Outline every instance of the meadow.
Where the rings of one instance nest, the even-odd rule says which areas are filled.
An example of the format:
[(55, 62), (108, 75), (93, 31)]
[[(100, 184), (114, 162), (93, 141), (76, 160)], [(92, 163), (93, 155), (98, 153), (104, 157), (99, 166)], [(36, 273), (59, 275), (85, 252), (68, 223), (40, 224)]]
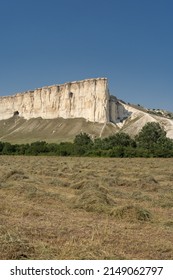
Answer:
[(31, 156), (1, 156), (0, 176), (0, 259), (10, 260), (25, 259), (110, 259), (173, 259), (173, 159), (155, 158), (107, 158), (75, 157)]

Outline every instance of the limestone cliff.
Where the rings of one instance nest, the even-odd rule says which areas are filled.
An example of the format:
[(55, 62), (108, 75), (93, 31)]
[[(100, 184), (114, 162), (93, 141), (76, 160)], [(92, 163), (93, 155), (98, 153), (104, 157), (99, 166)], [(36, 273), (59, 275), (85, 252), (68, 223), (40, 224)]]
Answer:
[(44, 119), (52, 119), (60, 117), (67, 119), (68, 118), (84, 118), (89, 121), (96, 122), (104, 123), (109, 121), (109, 98), (108, 87), (106, 78), (99, 78), (97, 79), (90, 79), (74, 82), (67, 83), (60, 85), (55, 85), (36, 89), (33, 91), (29, 91), (11, 96), (5, 97), (0, 97), (0, 119), (7, 119), (11, 117), (15, 114), (17, 114), (21, 117), (28, 119), (40, 117)]
[(0, 97), (0, 120), (7, 119), (16, 114), (23, 118), (28, 119), (40, 117), (44, 119), (53, 119), (61, 117), (65, 119), (70, 118), (83, 118), (91, 122), (106, 123), (111, 121), (115, 123), (123, 119), (128, 114), (123, 105), (117, 99), (117, 98), (109, 95), (107, 78), (98, 78), (96, 79), (88, 79), (80, 81), (66, 83), (61, 85), (54, 85), (36, 89), (33, 91), (29, 91), (6, 97)]
[(117, 123), (117, 125), (120, 121), (121, 122), (125, 119), (130, 115), (130, 111), (129, 111), (125, 108), (124, 104), (123, 104), (114, 96), (110, 96), (109, 103), (109, 118), (110, 122)]
[(173, 138), (173, 120), (164, 116), (160, 116), (144, 108), (126, 103), (109, 94), (108, 86), (108, 82), (106, 78), (98, 78), (96, 79), (88, 79), (80, 81), (67, 83), (60, 85), (56, 85), (40, 88), (11, 96), (4, 97), (0, 97), (0, 141), (7, 141), (17, 143), (31, 142), (40, 140), (53, 141), (63, 141), (72, 140), (76, 135), (82, 131), (87, 133), (93, 137), (105, 137), (120, 131), (126, 132), (132, 136), (136, 135), (147, 122), (159, 122), (166, 132), (168, 137)]

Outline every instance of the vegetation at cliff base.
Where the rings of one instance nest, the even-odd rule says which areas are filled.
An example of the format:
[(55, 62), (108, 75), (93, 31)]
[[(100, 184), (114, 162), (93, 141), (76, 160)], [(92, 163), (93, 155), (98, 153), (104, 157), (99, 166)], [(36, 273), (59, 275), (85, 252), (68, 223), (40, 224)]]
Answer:
[(60, 144), (52, 143), (48, 143), (44, 141), (40, 141), (34, 142), (30, 144), (11, 144), (7, 142), (0, 142), (0, 155), (46, 155), (69, 156), (86, 156), (109, 157), (173, 157), (173, 140), (166, 137), (166, 133), (157, 122), (152, 122), (146, 124), (135, 138), (133, 139), (127, 134), (123, 132), (120, 132), (105, 138), (100, 138), (92, 139), (89, 135), (85, 133), (81, 133), (76, 136), (73, 142), (61, 142)]

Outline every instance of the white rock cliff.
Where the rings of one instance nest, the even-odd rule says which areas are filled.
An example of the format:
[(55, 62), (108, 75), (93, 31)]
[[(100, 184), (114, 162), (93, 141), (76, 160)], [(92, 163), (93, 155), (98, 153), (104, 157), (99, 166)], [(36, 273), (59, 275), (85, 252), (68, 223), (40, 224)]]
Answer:
[(124, 119), (122, 118), (128, 114), (124, 107), (116, 98), (109, 95), (107, 78), (98, 78), (96, 79), (88, 79), (80, 81), (71, 82), (60, 85), (54, 85), (36, 89), (33, 91), (29, 91), (11, 96), (4, 97), (0, 97), (0, 120), (9, 118), (16, 114), (23, 118), (28, 119), (40, 117), (44, 119), (52, 119), (60, 117), (65, 119), (70, 118), (84, 118), (89, 121), (102, 123), (115, 122), (119, 119)]

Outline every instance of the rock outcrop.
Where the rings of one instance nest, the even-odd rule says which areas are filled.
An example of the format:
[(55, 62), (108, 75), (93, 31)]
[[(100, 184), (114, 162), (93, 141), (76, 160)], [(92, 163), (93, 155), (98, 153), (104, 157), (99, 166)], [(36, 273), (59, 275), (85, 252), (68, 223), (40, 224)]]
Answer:
[(29, 91), (11, 96), (3, 97), (0, 98), (0, 120), (9, 118), (15, 115), (28, 119), (40, 117), (44, 119), (53, 119), (61, 117), (65, 119), (70, 118), (83, 118), (89, 121), (101, 123), (114, 122), (118, 120), (123, 119), (127, 112), (124, 107), (116, 98), (109, 95), (107, 78), (98, 78), (96, 79), (88, 79), (80, 81), (67, 83), (60, 85), (54, 85), (36, 89), (33, 91)]
[(166, 117), (164, 110), (161, 117), (162, 111), (157, 112), (146, 109), (138, 105), (127, 104), (124, 102), (109, 94), (108, 83), (107, 78), (99, 78), (95, 79), (90, 79), (45, 87), (5, 97), (0, 97), (0, 141), (5, 141), (15, 143), (25, 143), (43, 140), (50, 142), (72, 141), (77, 133), (84, 132), (88, 133), (93, 139), (96, 137), (106, 137), (119, 131), (127, 133), (132, 136), (135, 136), (147, 122), (158, 122), (165, 130), (168, 137), (173, 139), (173, 116), (169, 113), (169, 118)]
[(0, 97), (0, 119), (7, 119), (11, 117), (15, 114), (17, 114), (21, 117), (28, 119), (40, 117), (44, 119), (52, 119), (56, 118), (61, 117), (65, 119), (70, 118), (84, 118), (87, 120), (94, 122), (107, 122), (109, 118), (109, 111), (108, 107), (109, 97), (107, 83), (107, 79), (103, 78), (97, 79), (89, 79), (81, 81), (75, 82), (66, 83), (61, 85), (56, 85), (35, 89), (35, 90), (17, 94), (12, 96), (4, 97)]
[[(57, 140), (61, 135), (65, 140), (70, 129), (71, 130), (70, 139), (77, 133), (84, 130), (94, 137), (98, 136), (102, 137), (121, 130), (133, 136), (137, 134), (147, 122), (159, 122), (166, 132), (168, 137), (173, 138), (173, 119), (164, 117), (157, 113), (139, 106), (128, 104), (109, 94), (108, 83), (107, 78), (97, 78), (95, 79), (88, 79), (80, 81), (66, 83), (61, 85), (56, 85), (35, 89), (35, 90), (4, 97), (0, 97), (0, 125), (1, 131), (0, 136), (0, 140), (21, 139), (21, 135), (26, 136), (25, 138), (29, 139), (28, 133), (35, 135), (40, 130), (40, 134), (33, 139), (45, 139), (47, 133), (51, 135), (52, 140), (54, 135)], [(45, 135), (42, 135), (42, 129)], [(95, 132), (92, 129), (94, 126)]]

